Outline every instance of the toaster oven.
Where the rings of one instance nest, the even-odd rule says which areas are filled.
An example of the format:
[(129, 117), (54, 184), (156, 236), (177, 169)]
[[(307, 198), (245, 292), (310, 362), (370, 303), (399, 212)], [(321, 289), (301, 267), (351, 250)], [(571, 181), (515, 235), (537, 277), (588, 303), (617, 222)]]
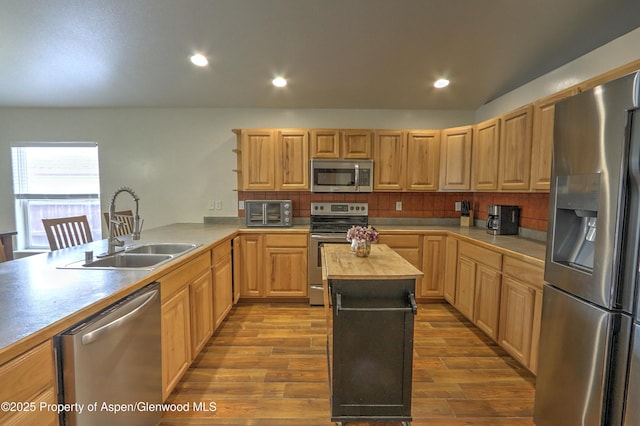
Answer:
[(292, 200), (245, 200), (245, 222), (247, 227), (288, 227), (292, 226)]

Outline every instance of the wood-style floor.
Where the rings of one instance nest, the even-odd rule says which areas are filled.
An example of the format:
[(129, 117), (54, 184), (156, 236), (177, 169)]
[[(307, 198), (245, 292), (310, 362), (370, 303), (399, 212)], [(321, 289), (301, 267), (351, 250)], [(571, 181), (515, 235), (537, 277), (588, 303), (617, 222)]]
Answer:
[[(323, 308), (297, 304), (238, 304), (202, 351), (169, 398), (168, 403), (190, 404), (190, 412), (165, 412), (160, 425), (202, 425), (331, 426), (327, 374), (325, 321)], [(421, 304), (415, 321), (412, 407), (413, 425), (444, 426), (477, 425), (491, 426), (532, 425), (535, 377), (519, 365), (505, 352), (451, 307), (444, 304)], [(215, 406), (215, 411), (193, 411), (193, 402), (204, 402), (207, 407)]]

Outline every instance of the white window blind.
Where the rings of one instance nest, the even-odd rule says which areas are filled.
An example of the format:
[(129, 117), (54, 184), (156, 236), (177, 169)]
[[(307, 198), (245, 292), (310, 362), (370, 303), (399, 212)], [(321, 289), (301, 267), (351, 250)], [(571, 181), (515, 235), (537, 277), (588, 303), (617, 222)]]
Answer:
[(18, 238), (18, 247), (23, 249), (48, 248), (48, 244), (41, 219), (84, 215), (88, 217), (94, 239), (100, 239), (101, 234), (100, 219), (100, 190), (98, 156), (98, 148), (96, 143), (68, 143), (53, 142), (49, 143), (26, 143), (12, 146), (12, 164)]

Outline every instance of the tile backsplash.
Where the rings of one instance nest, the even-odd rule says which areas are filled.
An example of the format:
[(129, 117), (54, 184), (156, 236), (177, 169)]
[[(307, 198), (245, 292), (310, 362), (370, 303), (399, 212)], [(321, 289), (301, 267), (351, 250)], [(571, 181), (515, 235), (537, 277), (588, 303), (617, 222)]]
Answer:
[[(253, 191), (238, 191), (238, 201), (254, 199), (292, 199), (294, 217), (310, 217), (310, 202), (367, 202), (369, 206), (369, 217), (434, 218), (455, 218), (460, 216), (460, 212), (455, 211), (455, 203), (464, 200), (470, 200), (473, 207), (475, 218), (482, 220), (487, 220), (487, 205), (494, 204), (516, 205), (521, 208), (520, 227), (543, 231), (547, 230), (547, 214), (549, 193), (461, 192), (378, 192), (363, 194), (314, 193), (298, 191), (271, 191), (267, 192)], [(396, 210), (396, 204), (399, 200), (402, 204), (402, 210)], [(244, 217), (244, 210), (238, 210), (238, 216)]]

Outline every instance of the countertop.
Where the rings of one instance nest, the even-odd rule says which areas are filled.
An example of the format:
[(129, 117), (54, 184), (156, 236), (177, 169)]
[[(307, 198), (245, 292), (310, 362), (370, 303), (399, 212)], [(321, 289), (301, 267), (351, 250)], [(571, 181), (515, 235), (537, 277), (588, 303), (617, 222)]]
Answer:
[(413, 234), (426, 231), (435, 232), (452, 233), (463, 240), (467, 240), (476, 244), (484, 245), (490, 248), (511, 256), (518, 257), (524, 260), (544, 268), (546, 249), (546, 242), (509, 235), (494, 235), (488, 234), (484, 228), (472, 227), (446, 226), (397, 225), (379, 225), (375, 227), (378, 231)]
[(327, 244), (322, 247), (323, 273), (323, 279), (380, 280), (388, 280), (414, 278), (421, 278), (424, 274), (403, 258), (396, 252), (384, 244), (372, 244), (370, 256), (364, 257), (359, 257), (352, 253), (350, 245), (346, 244)]
[[(136, 290), (152, 282), (194, 256), (207, 250), (219, 243), (234, 237), (238, 233), (293, 232), (308, 233), (308, 225), (299, 225), (289, 228), (245, 228), (236, 224), (216, 224), (187, 223), (169, 225), (143, 231), (140, 240), (133, 241), (129, 238), (122, 238), (127, 246), (156, 242), (185, 242), (203, 244), (194, 250), (152, 270), (97, 270), (59, 269), (58, 267), (84, 259), (84, 250), (92, 250), (96, 255), (107, 250), (107, 240), (102, 240), (84, 245), (0, 263), (0, 364), (5, 362), (85, 318), (103, 309)], [(460, 238), (486, 245), (512, 255), (521, 256), (529, 261), (544, 265), (545, 243), (509, 236), (490, 236), (483, 229), (440, 226), (387, 225), (376, 227), (380, 230), (399, 233), (434, 232), (454, 233)]]

